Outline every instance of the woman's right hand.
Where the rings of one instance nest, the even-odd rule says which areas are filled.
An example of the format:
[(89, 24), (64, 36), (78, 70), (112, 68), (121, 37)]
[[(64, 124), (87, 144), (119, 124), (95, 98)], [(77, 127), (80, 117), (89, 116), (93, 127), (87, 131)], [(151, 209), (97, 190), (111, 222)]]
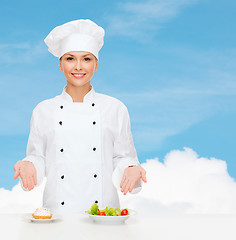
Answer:
[(33, 163), (28, 161), (19, 161), (15, 164), (14, 169), (15, 172), (14, 179), (16, 179), (19, 177), (21, 178), (23, 185), (25, 189), (31, 190), (36, 186), (37, 182), (37, 177), (36, 170)]

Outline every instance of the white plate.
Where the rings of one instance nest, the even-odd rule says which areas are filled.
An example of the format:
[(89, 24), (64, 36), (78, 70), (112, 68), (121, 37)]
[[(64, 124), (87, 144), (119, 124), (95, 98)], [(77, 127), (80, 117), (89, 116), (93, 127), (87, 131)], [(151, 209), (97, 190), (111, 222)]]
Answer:
[(53, 215), (52, 218), (48, 219), (36, 219), (31, 215), (33, 214), (30, 214), (26, 216), (26, 219), (32, 222), (43, 223), (52, 222), (58, 220), (59, 220), (58, 216)]
[(129, 214), (124, 216), (104, 216), (96, 215), (92, 215), (88, 213), (84, 213), (89, 216), (90, 220), (91, 218), (93, 222), (101, 224), (122, 224), (131, 216), (135, 215), (137, 213), (133, 210), (130, 210), (129, 208)]

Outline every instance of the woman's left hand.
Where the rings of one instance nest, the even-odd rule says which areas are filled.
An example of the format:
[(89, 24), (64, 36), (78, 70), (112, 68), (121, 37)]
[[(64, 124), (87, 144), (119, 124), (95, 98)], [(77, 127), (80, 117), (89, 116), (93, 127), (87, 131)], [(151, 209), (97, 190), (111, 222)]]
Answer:
[(146, 171), (140, 165), (136, 165), (138, 166), (129, 167), (125, 169), (123, 177), (121, 181), (120, 188), (121, 186), (121, 193), (122, 191), (125, 196), (129, 190), (130, 193), (133, 189), (136, 183), (141, 179), (146, 183), (147, 182), (146, 175)]

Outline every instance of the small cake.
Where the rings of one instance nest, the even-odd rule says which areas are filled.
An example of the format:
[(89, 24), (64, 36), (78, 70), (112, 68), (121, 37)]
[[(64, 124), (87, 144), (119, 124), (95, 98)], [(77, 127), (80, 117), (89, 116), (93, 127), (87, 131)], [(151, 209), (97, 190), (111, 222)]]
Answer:
[(51, 213), (50, 209), (45, 208), (41, 207), (43, 208), (37, 208), (35, 211), (32, 215), (35, 219), (50, 219), (52, 217), (52, 213)]

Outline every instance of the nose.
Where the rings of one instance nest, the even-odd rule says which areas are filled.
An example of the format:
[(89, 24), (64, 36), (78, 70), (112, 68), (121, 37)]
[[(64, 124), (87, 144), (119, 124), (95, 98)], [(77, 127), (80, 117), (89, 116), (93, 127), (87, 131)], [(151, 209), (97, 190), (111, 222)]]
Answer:
[(81, 70), (82, 68), (82, 64), (80, 60), (76, 61), (75, 69), (77, 70)]

